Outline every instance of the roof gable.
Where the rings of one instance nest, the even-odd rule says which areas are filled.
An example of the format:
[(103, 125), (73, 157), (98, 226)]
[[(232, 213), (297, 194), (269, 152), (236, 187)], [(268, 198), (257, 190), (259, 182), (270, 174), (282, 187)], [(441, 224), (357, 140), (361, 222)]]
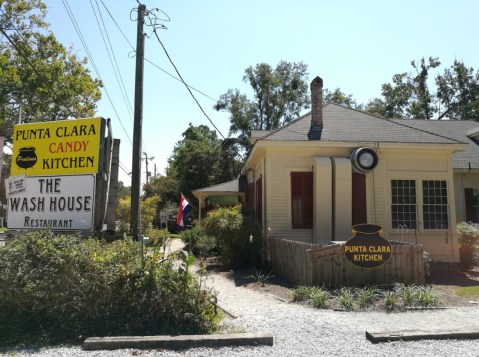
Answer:
[(463, 142), (468, 144), (464, 150), (453, 154), (453, 167), (457, 169), (479, 169), (479, 140), (472, 135), (476, 132), (479, 127), (479, 122), (467, 120), (415, 120), (397, 119), (392, 121), (399, 123), (425, 131), (433, 133), (437, 135), (446, 136), (458, 141)]
[[(417, 143), (446, 144), (455, 144), (465, 142), (450, 137), (441, 135), (418, 128), (407, 125), (401, 121), (387, 119), (375, 116), (361, 111), (348, 108), (333, 104), (328, 104), (323, 107), (323, 128), (320, 141), (363, 142)], [(311, 125), (311, 114), (309, 113), (275, 131), (270, 134), (258, 139), (258, 141), (309, 141), (308, 135)]]

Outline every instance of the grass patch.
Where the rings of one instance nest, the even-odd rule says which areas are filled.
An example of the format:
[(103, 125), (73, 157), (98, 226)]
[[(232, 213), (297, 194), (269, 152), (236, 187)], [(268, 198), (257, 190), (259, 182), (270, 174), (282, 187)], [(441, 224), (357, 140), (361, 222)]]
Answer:
[(454, 290), (455, 294), (459, 296), (464, 297), (470, 298), (474, 297), (478, 298), (479, 296), (479, 286), (469, 286), (467, 287), (459, 287)]

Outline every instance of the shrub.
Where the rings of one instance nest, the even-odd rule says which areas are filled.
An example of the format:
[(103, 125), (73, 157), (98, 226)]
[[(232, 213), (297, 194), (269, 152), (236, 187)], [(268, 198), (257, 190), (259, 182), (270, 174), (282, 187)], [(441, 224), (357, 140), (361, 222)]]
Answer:
[(385, 291), (384, 294), (384, 300), (385, 308), (387, 312), (391, 312), (399, 308), (397, 295), (395, 291)]
[(355, 296), (354, 292), (354, 288), (347, 287), (343, 287), (336, 292), (337, 294), (338, 300), (340, 307), (346, 310), (353, 310), (354, 300)]
[(466, 270), (471, 269), (474, 265), (478, 264), (478, 254), (479, 250), (477, 244), (479, 237), (479, 224), (471, 224), (464, 222), (462, 222), (457, 225), (457, 230), (459, 238), (459, 244), (460, 264), (462, 270)]
[(217, 248), (216, 239), (212, 236), (207, 234), (204, 228), (200, 226), (195, 226), (194, 228), (182, 231), (180, 235), (184, 243), (188, 245), (188, 249), (196, 256), (204, 257), (208, 256), (217, 255)]
[(373, 303), (377, 298), (379, 294), (379, 289), (375, 286), (367, 286), (369, 287), (360, 288), (356, 289), (356, 295), (358, 299), (359, 307), (359, 308), (363, 309), (373, 304)]
[(160, 261), (159, 246), (148, 259), (141, 259), (141, 248), (139, 244), (128, 240), (108, 244), (92, 239), (85, 239), (71, 235), (56, 235), (48, 231), (30, 233), (9, 242), (0, 249), (0, 338), (3, 344), (39, 340), (55, 343), (80, 340), (85, 336), (99, 336), (129, 334), (138, 335), (171, 334), (185, 333), (190, 334), (215, 331), (216, 323), (213, 307), (208, 301), (209, 295), (199, 288), (199, 282), (184, 269), (179, 269), (173, 260)]
[(328, 291), (322, 288), (318, 288), (320, 289), (316, 289), (311, 292), (311, 305), (317, 308), (326, 308), (328, 299), (330, 298), (330, 295)]
[(398, 297), (400, 297), (403, 303), (403, 306), (408, 308), (412, 307), (415, 303), (417, 299), (418, 291), (419, 287), (414, 284), (408, 285), (403, 284), (402, 283), (397, 285), (395, 288), (395, 291)]
[(432, 287), (428, 286), (419, 286), (417, 290), (417, 300), (420, 306), (425, 307), (435, 306), (437, 304), (438, 300), (437, 295), (432, 291)]
[(306, 286), (300, 286), (292, 290), (292, 297), (293, 301), (299, 302), (300, 301), (304, 301), (309, 299), (311, 294), (310, 293), (311, 288)]
[[(207, 234), (215, 237), (219, 251), (220, 260), (224, 266), (228, 267), (249, 266), (256, 266), (260, 265), (263, 241), (260, 227), (252, 217), (241, 214), (241, 206), (231, 207), (219, 208), (209, 212), (204, 223), (205, 231)], [(250, 236), (254, 237), (250, 243)]]
[(261, 269), (259, 270), (255, 267), (253, 267), (248, 270), (250, 274), (248, 277), (252, 278), (254, 280), (254, 284), (256, 285), (265, 286), (269, 279), (275, 276), (276, 275), (272, 275), (272, 271), (271, 270), (268, 274), (263, 273)]

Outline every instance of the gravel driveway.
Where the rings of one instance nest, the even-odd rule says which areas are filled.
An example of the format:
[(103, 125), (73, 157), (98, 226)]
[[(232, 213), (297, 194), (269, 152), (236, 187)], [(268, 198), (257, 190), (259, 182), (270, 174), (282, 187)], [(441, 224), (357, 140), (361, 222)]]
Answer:
[(309, 357), (320, 356), (393, 356), (479, 356), (479, 340), (430, 340), (373, 344), (365, 338), (365, 331), (376, 332), (389, 329), (422, 329), (471, 328), (479, 330), (479, 307), (456, 308), (441, 310), (400, 313), (366, 312), (338, 312), (327, 310), (319, 310), (295, 304), (282, 302), (271, 296), (236, 285), (226, 277), (218, 274), (213, 274), (207, 280), (207, 284), (218, 292), (218, 304), (238, 318), (225, 320), (225, 329), (234, 332), (266, 332), (274, 335), (274, 346), (223, 348), (214, 349), (202, 348), (180, 351), (146, 351), (129, 349), (112, 351), (83, 351), (80, 347), (47, 349), (40, 351), (14, 351), (14, 356), (66, 356), (70, 357), (83, 356), (166, 356), (188, 357), (215, 356), (221, 357), (238, 356), (250, 357), (255, 356), (305, 356)]

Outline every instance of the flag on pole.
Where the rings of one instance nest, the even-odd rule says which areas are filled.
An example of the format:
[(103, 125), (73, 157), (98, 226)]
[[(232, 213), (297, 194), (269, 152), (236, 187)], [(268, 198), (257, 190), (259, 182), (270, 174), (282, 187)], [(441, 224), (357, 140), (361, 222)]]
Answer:
[(182, 193), (180, 197), (180, 201), (176, 222), (178, 227), (183, 228), (185, 228), (185, 219), (187, 215), (191, 210), (193, 207), (186, 199), (183, 195)]

